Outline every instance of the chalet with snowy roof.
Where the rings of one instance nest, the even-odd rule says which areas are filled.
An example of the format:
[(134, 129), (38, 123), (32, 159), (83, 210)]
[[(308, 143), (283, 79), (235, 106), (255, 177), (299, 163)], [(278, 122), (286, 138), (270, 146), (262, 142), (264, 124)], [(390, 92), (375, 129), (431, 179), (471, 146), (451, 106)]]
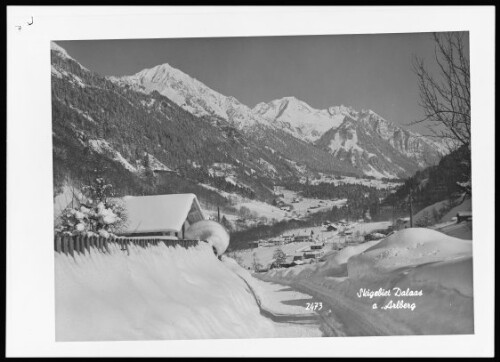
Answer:
[(126, 196), (121, 199), (127, 218), (126, 226), (121, 231), (119, 235), (131, 237), (168, 236), (178, 238), (184, 238), (184, 232), (189, 226), (198, 221), (205, 220), (205, 217), (195, 194), (167, 194), (165, 195), (137, 196)]
[(463, 221), (468, 221), (472, 220), (472, 212), (470, 211), (461, 211), (457, 213), (456, 216), (457, 223), (459, 223)]

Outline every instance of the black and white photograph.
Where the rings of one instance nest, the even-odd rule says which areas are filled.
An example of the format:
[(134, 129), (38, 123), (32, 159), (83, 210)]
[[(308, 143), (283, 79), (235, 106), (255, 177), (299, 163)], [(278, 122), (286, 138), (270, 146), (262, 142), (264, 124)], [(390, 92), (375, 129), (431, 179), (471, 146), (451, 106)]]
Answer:
[[(52, 335), (55, 343), (280, 339), (290, 342), (308, 339), (338, 341), (349, 337), (474, 336), (477, 332), (476, 266), (481, 263), (475, 245), (487, 241), (477, 237), (476, 222), (484, 212), (475, 191), (482, 181), (471, 172), (477, 167), (473, 149), (483, 141), (471, 132), (481, 120), (473, 117), (471, 102), (479, 84), (471, 84), (474, 42), (470, 28), (447, 30), (438, 27), (423, 31), (337, 33), (227, 36), (84, 37), (56, 36), (41, 44), (51, 64), (40, 77), (50, 78), (49, 134), (43, 133), (50, 148), (48, 176), (51, 192), (42, 196), (52, 204), (43, 217), (49, 239), (42, 241), (52, 266)], [(31, 31), (29, 22), (16, 32)], [(364, 339), (352, 339), (361, 346)]]

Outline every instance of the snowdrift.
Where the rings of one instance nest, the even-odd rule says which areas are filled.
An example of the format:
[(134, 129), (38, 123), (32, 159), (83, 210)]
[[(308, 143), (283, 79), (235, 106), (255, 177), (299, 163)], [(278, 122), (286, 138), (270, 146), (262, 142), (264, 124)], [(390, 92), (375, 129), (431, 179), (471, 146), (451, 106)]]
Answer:
[(59, 253), (55, 254), (56, 341), (148, 340), (163, 339), (237, 338), (273, 337), (277, 334), (274, 324), (260, 315), (258, 307), (245, 282), (230, 270), (214, 256), (211, 246), (205, 242), (197, 246), (187, 249), (162, 245), (143, 248), (130, 245), (128, 254), (116, 245), (110, 245), (110, 253), (106, 254), (91, 250), (90, 255), (72, 257)]
[[(398, 300), (415, 305), (415, 310), (399, 309), (387, 311), (391, 318), (410, 326), (416, 334), (469, 334), (474, 332), (473, 313), (473, 294), (472, 241), (455, 238), (434, 230), (422, 228), (411, 228), (402, 230), (390, 236), (358, 255), (351, 257), (348, 261), (347, 266), (349, 279), (353, 286), (376, 290), (381, 287), (392, 291), (392, 296), (380, 299), (379, 304), (386, 305), (392, 300), (395, 304)], [(396, 290), (404, 290), (421, 291), (422, 296), (396, 296)]]
[(348, 261), (348, 274), (350, 278), (368, 278), (375, 277), (379, 274), (389, 272), (397, 269), (435, 262), (467, 257), (471, 257), (472, 253), (472, 242), (469, 240), (465, 240), (452, 237), (431, 229), (423, 228), (411, 228), (401, 230), (382, 240), (366, 250), (362, 253), (351, 257)]
[(229, 241), (230, 237), (226, 229), (220, 224), (214, 221), (210, 220), (203, 220), (195, 223), (188, 228), (185, 233), (185, 239), (195, 239), (208, 241), (217, 251), (218, 255), (222, 255), (226, 250), (229, 245)]

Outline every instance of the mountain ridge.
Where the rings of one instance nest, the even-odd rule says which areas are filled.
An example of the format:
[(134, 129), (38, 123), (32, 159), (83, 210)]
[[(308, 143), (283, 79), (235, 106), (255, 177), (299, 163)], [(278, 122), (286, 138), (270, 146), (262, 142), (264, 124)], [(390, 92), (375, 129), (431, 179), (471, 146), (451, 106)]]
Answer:
[[(408, 176), (417, 170), (438, 161), (444, 151), (436, 144), (422, 136), (387, 121), (371, 110), (361, 112), (347, 106), (333, 106), (319, 110), (292, 96), (284, 97), (267, 103), (261, 102), (252, 109), (231, 96), (225, 96), (178, 69), (164, 63), (151, 68), (146, 68), (133, 75), (120, 77), (108, 76), (102, 78), (119, 88), (113, 90), (117, 94), (117, 89), (122, 89), (125, 93), (133, 91), (143, 94), (146, 98), (140, 102), (149, 113), (158, 108), (155, 91), (197, 118), (199, 122), (206, 122), (226, 135), (236, 135), (253, 147), (260, 148), (259, 153), (271, 152), (265, 158), (277, 169), (291, 167), (287, 177), (293, 175), (297, 176), (309, 172), (325, 172), (335, 174), (364, 175), (379, 178), (400, 178)], [(61, 68), (54, 67), (60, 60), (53, 60), (52, 71), (54, 77), (67, 79), (76, 86), (85, 86), (81, 78), (81, 71), (93, 73), (81, 65), (62, 48), (53, 42), (52, 49), (60, 58), (80, 65), (81, 69), (75, 69), (74, 65)], [(279, 179), (280, 173), (267, 176)], [(93, 110), (79, 110), (90, 114)]]
[[(331, 106), (325, 109), (315, 109), (305, 102), (293, 96), (289, 96), (267, 102), (261, 102), (251, 109), (233, 97), (229, 97), (217, 92), (183, 72), (165, 63), (149, 69), (145, 69), (133, 75), (112, 79), (119, 84), (126, 84), (147, 93), (155, 90), (168, 97), (180, 106), (196, 115), (223, 118), (241, 130), (247, 131), (253, 128), (265, 126), (272, 129), (286, 132), (297, 139), (320, 147), (334, 156), (345, 153), (350, 145), (356, 144), (355, 150), (362, 152), (364, 146), (343, 137), (335, 136), (335, 130), (340, 128), (347, 119), (358, 121), (366, 127), (364, 133), (369, 134), (373, 132), (380, 134), (378, 152), (365, 151), (382, 160), (359, 157), (358, 152), (351, 152), (338, 159), (346, 165), (357, 167), (362, 174), (377, 177), (397, 178), (407, 176), (418, 169), (437, 162), (447, 151), (440, 144), (385, 119), (372, 110), (364, 110), (358, 111), (348, 106)], [(379, 166), (385, 163), (382, 150), (387, 150), (391, 153), (400, 153), (403, 158), (395, 156), (399, 163), (394, 165)], [(324, 137), (328, 133), (334, 137), (326, 148)], [(373, 149), (373, 144), (368, 148)]]

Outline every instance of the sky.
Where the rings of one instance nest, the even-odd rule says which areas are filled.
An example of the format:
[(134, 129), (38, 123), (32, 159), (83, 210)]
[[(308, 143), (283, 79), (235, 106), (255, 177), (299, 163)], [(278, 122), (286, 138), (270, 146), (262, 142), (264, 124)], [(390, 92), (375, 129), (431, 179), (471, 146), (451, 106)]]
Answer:
[[(84, 66), (102, 75), (122, 76), (135, 74), (143, 69), (166, 63), (197, 79), (209, 87), (227, 96), (232, 96), (253, 109), (255, 104), (289, 96), (293, 96), (307, 103), (314, 108), (321, 109), (337, 105), (351, 106), (357, 110), (370, 109), (392, 122), (403, 125), (422, 118), (423, 112), (419, 105), (419, 95), (417, 79), (412, 69), (412, 56), (418, 56), (425, 60), (431, 70), (435, 70), (434, 54), (435, 46), (431, 33), (411, 33), (405, 34), (337, 35), (311, 36), (200, 38), (103, 40), (55, 41)], [(422, 132), (421, 126), (410, 128)]]

